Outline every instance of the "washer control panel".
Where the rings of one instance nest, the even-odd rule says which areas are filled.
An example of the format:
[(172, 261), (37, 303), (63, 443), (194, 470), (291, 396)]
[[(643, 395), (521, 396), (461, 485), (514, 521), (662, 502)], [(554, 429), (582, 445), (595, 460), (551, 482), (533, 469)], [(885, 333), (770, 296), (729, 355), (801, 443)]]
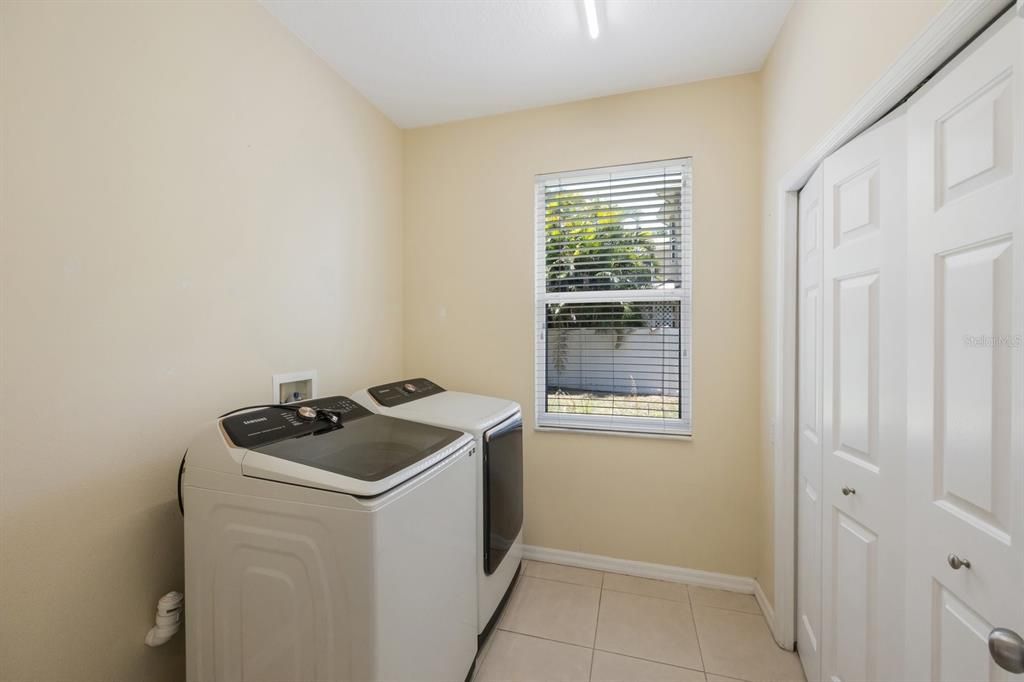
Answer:
[(378, 404), (385, 407), (392, 407), (425, 397), (443, 392), (446, 390), (426, 378), (414, 378), (377, 386), (368, 389), (369, 393)]
[(274, 407), (265, 407), (231, 415), (222, 420), (222, 426), (233, 444), (239, 447), (252, 448), (286, 439), (299, 437), (325, 429), (337, 428), (332, 423), (316, 418), (311, 420), (299, 414), (299, 409), (312, 408), (315, 417), (315, 410), (324, 409), (336, 411), (342, 415), (342, 423), (372, 415), (370, 411), (349, 398), (344, 396), (333, 396), (306, 401), (289, 409)]

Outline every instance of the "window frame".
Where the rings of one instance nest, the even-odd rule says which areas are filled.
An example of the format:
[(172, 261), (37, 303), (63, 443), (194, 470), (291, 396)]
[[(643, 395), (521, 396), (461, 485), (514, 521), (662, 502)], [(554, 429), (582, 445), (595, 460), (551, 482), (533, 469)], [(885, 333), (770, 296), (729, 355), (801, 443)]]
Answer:
[[(534, 354), (535, 430), (679, 439), (691, 439), (693, 435), (693, 206), (693, 156), (664, 160), (541, 174), (534, 176)], [(627, 175), (653, 169), (665, 169), (679, 166), (684, 168), (683, 204), (689, 199), (689, 216), (681, 206), (679, 243), (682, 262), (680, 287), (672, 289), (642, 289), (547, 293), (547, 278), (542, 275), (547, 265), (546, 228), (543, 219), (546, 207), (545, 190), (551, 180), (573, 179), (582, 182), (591, 177), (596, 181), (622, 174)], [(652, 417), (551, 413), (547, 412), (547, 306), (553, 302), (600, 302), (614, 301), (637, 302), (678, 301), (680, 306), (679, 374), (680, 406), (682, 410), (684, 390), (687, 398), (688, 413), (677, 419)], [(684, 334), (683, 318), (687, 315), (688, 325)]]

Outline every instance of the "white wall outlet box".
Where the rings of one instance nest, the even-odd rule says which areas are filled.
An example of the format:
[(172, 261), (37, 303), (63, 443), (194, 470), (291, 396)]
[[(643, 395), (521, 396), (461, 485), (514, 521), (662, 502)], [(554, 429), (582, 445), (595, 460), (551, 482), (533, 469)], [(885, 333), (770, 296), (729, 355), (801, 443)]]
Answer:
[(316, 369), (298, 372), (275, 374), (273, 378), (273, 390), (272, 403), (281, 404), (319, 397), (317, 374)]

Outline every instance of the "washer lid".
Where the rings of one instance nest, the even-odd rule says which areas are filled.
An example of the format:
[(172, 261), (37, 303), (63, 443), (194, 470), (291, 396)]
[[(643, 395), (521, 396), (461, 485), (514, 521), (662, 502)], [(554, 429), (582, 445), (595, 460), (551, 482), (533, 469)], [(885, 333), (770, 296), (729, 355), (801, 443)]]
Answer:
[(461, 432), (382, 415), (370, 415), (345, 423), (343, 428), (328, 428), (305, 435), (250, 448), (242, 459), (242, 473), (248, 476), (330, 490), (361, 496), (373, 496), (381, 494), (408, 480), (449, 456), (470, 440)]
[(518, 403), (510, 400), (454, 391), (445, 391), (386, 409), (387, 414), (426, 423), (468, 431), (477, 434), (506, 419), (521, 409)]

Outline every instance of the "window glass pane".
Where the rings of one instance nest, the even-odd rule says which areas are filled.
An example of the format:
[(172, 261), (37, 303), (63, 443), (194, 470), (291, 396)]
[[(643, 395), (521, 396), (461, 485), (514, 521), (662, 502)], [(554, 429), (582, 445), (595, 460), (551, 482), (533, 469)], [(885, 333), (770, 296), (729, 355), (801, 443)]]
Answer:
[(544, 427), (660, 434), (691, 434), (691, 333), (692, 188), (690, 159), (676, 159), (617, 167), (566, 172), (537, 177), (536, 228), (537, 424)]
[(681, 170), (677, 168), (654, 175), (586, 181), (569, 179), (544, 187), (545, 280), (548, 293), (677, 288), (682, 284), (683, 270), (680, 234), (684, 213), (682, 185), (684, 180)]
[(546, 339), (546, 411), (550, 413), (669, 418), (681, 419), (680, 387), (681, 371), (680, 300), (647, 302), (569, 302), (548, 304), (545, 311)]

